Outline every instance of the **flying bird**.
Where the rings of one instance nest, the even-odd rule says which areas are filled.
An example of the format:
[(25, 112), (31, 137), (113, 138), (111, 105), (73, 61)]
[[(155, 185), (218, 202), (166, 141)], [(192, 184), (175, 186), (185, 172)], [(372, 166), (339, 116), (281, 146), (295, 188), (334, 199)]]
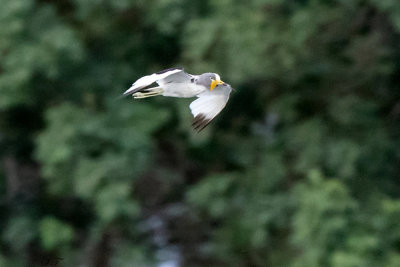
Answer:
[[(145, 98), (160, 95), (170, 97), (186, 98), (197, 97), (189, 106), (194, 118), (192, 125), (199, 132), (207, 126), (222, 110), (225, 106), (232, 90), (231, 86), (221, 80), (219, 75), (215, 73), (204, 73), (200, 75), (194, 75), (186, 73), (182, 68), (171, 68), (156, 73), (139, 78), (129, 89), (125, 91), (123, 95), (131, 95), (136, 99)], [(156, 82), (158, 86), (149, 88), (149, 86)]]

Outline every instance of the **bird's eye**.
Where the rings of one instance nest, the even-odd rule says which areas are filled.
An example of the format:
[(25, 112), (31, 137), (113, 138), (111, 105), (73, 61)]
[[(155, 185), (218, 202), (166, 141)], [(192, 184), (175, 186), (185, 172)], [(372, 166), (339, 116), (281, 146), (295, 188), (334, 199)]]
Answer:
[(212, 77), (210, 77), (210, 80), (214, 80), (214, 78)]

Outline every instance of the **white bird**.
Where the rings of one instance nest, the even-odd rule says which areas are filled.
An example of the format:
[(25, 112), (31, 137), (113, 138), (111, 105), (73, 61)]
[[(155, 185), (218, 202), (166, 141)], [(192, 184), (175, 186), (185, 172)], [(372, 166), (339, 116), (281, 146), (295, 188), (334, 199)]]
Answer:
[[(225, 106), (229, 98), (232, 88), (229, 84), (223, 82), (218, 74), (214, 73), (204, 73), (200, 75), (194, 75), (186, 73), (182, 68), (171, 68), (153, 74), (142, 77), (132, 84), (130, 88), (124, 92), (124, 95), (131, 95), (136, 99), (145, 98), (159, 95), (182, 98), (199, 97), (189, 105), (194, 118), (192, 125), (196, 130), (200, 131), (206, 127), (222, 110)], [(149, 88), (147, 87), (156, 82), (158, 86)]]

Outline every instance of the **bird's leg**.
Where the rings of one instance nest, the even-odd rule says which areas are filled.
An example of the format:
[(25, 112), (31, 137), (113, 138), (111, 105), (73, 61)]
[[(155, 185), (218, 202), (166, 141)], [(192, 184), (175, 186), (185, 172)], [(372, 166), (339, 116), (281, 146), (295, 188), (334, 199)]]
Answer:
[(155, 88), (150, 88), (146, 89), (146, 92), (137, 92), (132, 95), (135, 99), (138, 99), (150, 97), (160, 95), (163, 93), (163, 89), (160, 87), (153, 87)]

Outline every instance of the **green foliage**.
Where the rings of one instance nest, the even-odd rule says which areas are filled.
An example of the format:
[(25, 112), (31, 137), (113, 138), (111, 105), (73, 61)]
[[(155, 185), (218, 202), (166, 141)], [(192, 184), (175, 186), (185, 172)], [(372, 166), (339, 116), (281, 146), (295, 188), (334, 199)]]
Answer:
[(51, 250), (59, 248), (66, 245), (73, 240), (73, 230), (71, 226), (56, 219), (51, 217), (46, 217), (41, 220), (39, 225), (40, 237), (42, 247), (46, 250)]
[(14, 216), (9, 222), (3, 234), (2, 238), (12, 246), (18, 252), (22, 253), (25, 248), (37, 237), (37, 223), (31, 218), (20, 215), (18, 216)]
[[(182, 266), (261, 266), (396, 267), (400, 261), (400, 183), (400, 115), (399, 66), (400, 8), (398, 0), (314, 0), (310, 1), (258, 0), (152, 0), (87, 1), (83, 0), (0, 0), (0, 249), (0, 266), (37, 266), (42, 259), (61, 257), (60, 266), (154, 266), (171, 258), (179, 258)], [(236, 89), (224, 110), (200, 135), (190, 129), (189, 100), (161, 98), (138, 100), (116, 98), (139, 76), (179, 65), (191, 73), (216, 72)]]
[(225, 216), (231, 206), (231, 203), (227, 202), (223, 196), (228, 192), (229, 188), (232, 184), (234, 175), (226, 174), (224, 175), (212, 175), (203, 179), (193, 190), (188, 192), (188, 199), (189, 203), (192, 203), (200, 208), (205, 209), (209, 212), (211, 217), (215, 218), (219, 218)]
[(295, 266), (321, 266), (329, 263), (325, 261), (329, 258), (329, 252), (335, 247), (342, 247), (342, 237), (346, 236), (352, 214), (356, 208), (356, 203), (351, 198), (344, 185), (338, 181), (334, 180), (325, 180), (318, 171), (312, 171), (309, 176), (309, 180), (307, 184), (299, 184), (295, 189), (295, 197), (298, 203), (297, 211), (294, 215), (293, 220), (293, 242), (302, 251), (302, 255), (296, 260)]
[(36, 9), (34, 1), (16, 0), (2, 0), (1, 23), (8, 26), (1, 27), (0, 35), (1, 43), (0, 49), (2, 52), (0, 55), (2, 74), (0, 77), (0, 92), (2, 96), (0, 102), (0, 110), (15, 105), (29, 104), (34, 105), (39, 93), (46, 91), (46, 88), (41, 88), (41, 84), (32, 84), (32, 80), (42, 77), (51, 80), (59, 76), (62, 69), (62, 64), (66, 62), (79, 60), (82, 56), (83, 51), (72, 29), (66, 25), (58, 18), (54, 8), (48, 6)]

